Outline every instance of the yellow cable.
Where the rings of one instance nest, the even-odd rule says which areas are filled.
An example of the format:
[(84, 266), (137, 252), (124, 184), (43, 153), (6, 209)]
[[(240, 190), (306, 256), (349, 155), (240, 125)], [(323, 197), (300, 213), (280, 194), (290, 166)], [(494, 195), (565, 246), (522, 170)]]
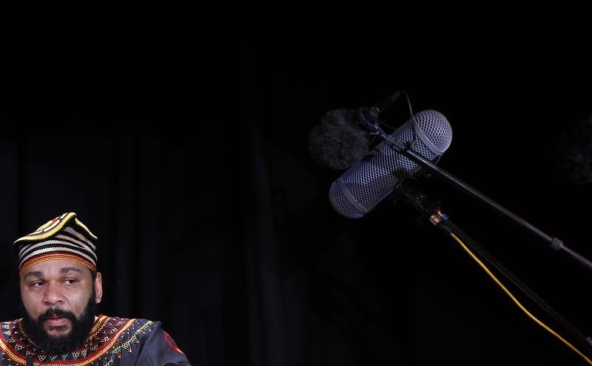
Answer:
[(553, 330), (539, 320), (528, 311), (516, 298), (496, 277), (477, 257), (472, 252), (463, 242), (460, 238), (458, 238), (455, 234), (451, 233), (451, 235), (463, 248), (485, 271), (502, 289), (512, 300), (522, 310), (533, 320), (542, 327), (557, 338), (584, 359), (588, 364), (592, 365), (592, 360), (584, 355), (583, 353)]

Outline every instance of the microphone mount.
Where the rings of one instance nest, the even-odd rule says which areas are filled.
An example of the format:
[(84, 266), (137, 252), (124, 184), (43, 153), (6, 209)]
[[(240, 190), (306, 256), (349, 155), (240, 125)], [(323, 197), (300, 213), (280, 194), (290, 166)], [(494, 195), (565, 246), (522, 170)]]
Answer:
[(358, 113), (358, 118), (364, 128), (370, 130), (370, 133), (374, 135), (381, 135), (385, 133), (383, 132), (379, 126), (379, 116), (382, 111), (394, 104), (394, 102), (401, 96), (401, 91), (397, 91), (390, 96), (378, 102), (372, 107), (363, 107), (359, 108)]

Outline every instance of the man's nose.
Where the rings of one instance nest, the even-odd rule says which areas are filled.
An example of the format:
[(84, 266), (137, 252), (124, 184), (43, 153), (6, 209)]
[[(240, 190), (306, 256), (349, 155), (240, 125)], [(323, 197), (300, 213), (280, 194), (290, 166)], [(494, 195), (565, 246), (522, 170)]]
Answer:
[(55, 305), (63, 303), (63, 294), (59, 284), (48, 282), (46, 285), (43, 298), (44, 304), (51, 305)]

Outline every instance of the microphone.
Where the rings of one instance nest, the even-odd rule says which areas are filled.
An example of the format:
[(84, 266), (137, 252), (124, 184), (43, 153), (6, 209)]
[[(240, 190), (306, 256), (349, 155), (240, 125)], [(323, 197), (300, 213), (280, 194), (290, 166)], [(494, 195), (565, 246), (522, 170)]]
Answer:
[(381, 112), (393, 104), (398, 99), (402, 92), (397, 90), (395, 93), (379, 101), (373, 107), (362, 107), (357, 111), (350, 109), (340, 109), (327, 112), (321, 119), (320, 124), (313, 127), (310, 132), (308, 141), (309, 153), (317, 163), (332, 169), (343, 170), (358, 162), (366, 156), (372, 143), (371, 136), (377, 135), (380, 130), (378, 118)]
[(324, 166), (332, 169), (341, 170), (346, 169), (362, 159), (368, 153), (370, 144), (368, 131), (361, 128), (358, 122), (358, 112), (350, 109), (338, 109), (326, 113), (321, 119), (320, 124), (313, 127), (310, 132), (308, 141), (309, 153), (317, 163)]
[(401, 184), (403, 179), (413, 176), (421, 170), (420, 166), (393, 148), (392, 142), (398, 143), (411, 149), (428, 160), (435, 161), (449, 148), (452, 138), (452, 129), (447, 119), (440, 112), (433, 110), (425, 110), (417, 113), (388, 137), (388, 141), (382, 141), (361, 160), (355, 163), (336, 180), (331, 185), (329, 193), (330, 203), (339, 214), (348, 218), (360, 218), (370, 212), (381, 201), (389, 195)]

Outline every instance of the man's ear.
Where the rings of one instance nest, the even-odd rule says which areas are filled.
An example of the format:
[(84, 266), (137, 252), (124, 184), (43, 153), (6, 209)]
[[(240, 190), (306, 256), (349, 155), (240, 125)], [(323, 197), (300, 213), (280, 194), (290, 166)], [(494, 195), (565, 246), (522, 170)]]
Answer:
[(100, 303), (102, 299), (103, 291), (102, 280), (102, 276), (100, 272), (96, 272), (96, 277), (94, 283), (95, 292), (96, 296), (95, 297), (96, 303)]

